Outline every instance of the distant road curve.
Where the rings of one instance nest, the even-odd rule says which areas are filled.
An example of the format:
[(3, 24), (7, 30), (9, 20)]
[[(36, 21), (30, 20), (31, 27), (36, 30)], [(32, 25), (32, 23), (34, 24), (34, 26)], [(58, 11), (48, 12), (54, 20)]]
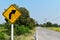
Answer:
[(60, 32), (58, 32), (46, 29), (47, 28), (37, 27), (36, 30), (35, 36), (35, 40), (60, 40)]

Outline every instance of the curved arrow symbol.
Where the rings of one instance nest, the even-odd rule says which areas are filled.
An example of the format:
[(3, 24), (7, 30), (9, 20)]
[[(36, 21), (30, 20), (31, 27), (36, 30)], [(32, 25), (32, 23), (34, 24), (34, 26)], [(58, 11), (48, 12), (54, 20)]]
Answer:
[(16, 11), (16, 10), (12, 10), (12, 12), (10, 12), (9, 17), (10, 20), (13, 13), (14, 15)]

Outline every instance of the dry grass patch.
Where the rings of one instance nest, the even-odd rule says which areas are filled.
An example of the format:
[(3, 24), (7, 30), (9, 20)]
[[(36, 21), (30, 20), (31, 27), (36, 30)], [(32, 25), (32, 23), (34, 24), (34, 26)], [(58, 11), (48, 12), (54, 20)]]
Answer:
[(27, 33), (23, 35), (13, 37), (16, 39), (14, 40), (34, 40), (34, 37), (35, 29), (33, 30), (29, 30), (32, 32), (28, 34), (29, 33)]
[(49, 30), (53, 30), (59, 32), (60, 32), (60, 27), (48, 27)]

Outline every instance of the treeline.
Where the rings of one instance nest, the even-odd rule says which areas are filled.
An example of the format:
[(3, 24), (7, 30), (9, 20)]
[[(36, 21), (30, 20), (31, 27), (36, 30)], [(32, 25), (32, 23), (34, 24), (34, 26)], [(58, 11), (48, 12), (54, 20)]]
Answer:
[(52, 22), (47, 22), (39, 25), (42, 27), (60, 27), (60, 25), (59, 25), (56, 23), (53, 24)]

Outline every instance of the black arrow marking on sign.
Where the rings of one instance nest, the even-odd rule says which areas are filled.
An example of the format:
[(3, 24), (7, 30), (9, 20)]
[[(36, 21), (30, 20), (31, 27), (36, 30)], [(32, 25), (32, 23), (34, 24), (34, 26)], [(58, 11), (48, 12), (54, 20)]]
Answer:
[(12, 12), (10, 12), (9, 17), (10, 20), (13, 13), (14, 15), (16, 11), (16, 10), (12, 10)]

